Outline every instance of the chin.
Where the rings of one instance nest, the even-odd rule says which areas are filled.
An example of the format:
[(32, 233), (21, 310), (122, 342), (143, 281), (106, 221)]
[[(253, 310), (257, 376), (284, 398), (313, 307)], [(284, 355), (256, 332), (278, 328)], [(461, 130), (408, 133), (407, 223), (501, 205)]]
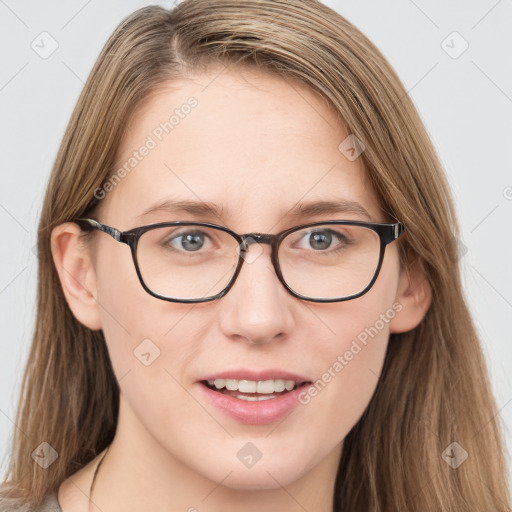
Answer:
[[(281, 472), (262, 469), (257, 471), (253, 468), (248, 470), (240, 469), (235, 470), (222, 482), (222, 486), (230, 489), (242, 491), (252, 491), (273, 490), (281, 489), (291, 484), (299, 478), (299, 475), (287, 473), (286, 478)], [(216, 482), (222, 481), (226, 474), (217, 476)]]
[(288, 458), (285, 463), (283, 460), (271, 460), (272, 455), (269, 454), (269, 458), (264, 461), (265, 455), (251, 466), (245, 467), (244, 463), (237, 460), (233, 464), (232, 459), (226, 460), (225, 455), (222, 462), (218, 464), (209, 464), (208, 467), (203, 466), (198, 469), (205, 477), (212, 481), (217, 483), (222, 482), (222, 486), (230, 489), (244, 491), (251, 491), (279, 489), (290, 484), (303, 477), (305, 473), (314, 468), (304, 467), (300, 460), (295, 461), (293, 458)]

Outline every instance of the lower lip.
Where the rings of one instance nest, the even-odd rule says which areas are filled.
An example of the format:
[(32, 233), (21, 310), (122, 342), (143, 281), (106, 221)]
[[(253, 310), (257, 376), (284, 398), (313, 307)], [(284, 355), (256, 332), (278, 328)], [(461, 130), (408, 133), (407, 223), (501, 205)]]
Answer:
[(272, 399), (257, 401), (247, 401), (212, 390), (202, 383), (198, 383), (206, 397), (210, 402), (222, 412), (241, 423), (259, 425), (269, 424), (278, 421), (289, 414), (299, 403), (298, 398), (300, 393), (311, 385), (306, 383), (295, 389), (277, 397)]

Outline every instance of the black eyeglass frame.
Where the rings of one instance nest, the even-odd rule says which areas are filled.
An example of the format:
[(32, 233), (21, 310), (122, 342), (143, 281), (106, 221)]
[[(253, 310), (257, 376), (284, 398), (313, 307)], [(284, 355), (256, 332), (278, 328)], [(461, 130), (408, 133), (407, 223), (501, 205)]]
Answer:
[[(243, 255), (252, 243), (268, 244), (272, 247), (271, 260), (278, 278), (283, 285), (294, 297), (311, 302), (325, 303), (346, 301), (360, 297), (369, 291), (377, 279), (381, 269), (386, 246), (390, 243), (398, 239), (405, 230), (405, 225), (400, 222), (392, 223), (375, 223), (360, 221), (342, 221), (334, 220), (314, 222), (293, 227), (276, 234), (250, 233), (241, 235), (223, 226), (203, 222), (181, 221), (165, 222), (141, 226), (124, 232), (89, 218), (78, 218), (73, 221), (85, 231), (99, 230), (109, 235), (116, 241), (127, 244), (130, 248), (137, 275), (142, 286), (148, 293), (156, 298), (167, 301), (181, 303), (196, 303), (213, 301), (223, 297), (233, 286), (239, 274), (245, 259)], [(378, 233), (380, 244), (379, 261), (373, 277), (367, 286), (360, 292), (350, 296), (332, 299), (307, 297), (297, 293), (288, 286), (282, 275), (277, 255), (279, 246), (284, 238), (291, 233), (306, 228), (320, 225), (337, 225), (360, 226), (368, 228)], [(228, 285), (218, 294), (204, 298), (196, 299), (178, 299), (157, 294), (147, 287), (142, 277), (137, 258), (137, 247), (139, 239), (146, 232), (157, 228), (188, 225), (202, 226), (217, 229), (229, 234), (238, 242), (240, 253), (235, 271)]]

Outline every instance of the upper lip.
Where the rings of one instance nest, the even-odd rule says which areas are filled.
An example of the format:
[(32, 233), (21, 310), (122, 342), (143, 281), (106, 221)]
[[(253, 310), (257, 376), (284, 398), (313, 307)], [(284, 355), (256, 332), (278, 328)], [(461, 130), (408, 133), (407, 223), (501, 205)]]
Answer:
[(279, 379), (286, 380), (291, 380), (299, 383), (310, 382), (311, 380), (304, 376), (290, 372), (278, 369), (251, 370), (247, 369), (230, 369), (232, 370), (223, 371), (207, 375), (198, 381), (204, 381), (220, 379), (226, 379), (245, 380), (256, 381), (275, 380)]

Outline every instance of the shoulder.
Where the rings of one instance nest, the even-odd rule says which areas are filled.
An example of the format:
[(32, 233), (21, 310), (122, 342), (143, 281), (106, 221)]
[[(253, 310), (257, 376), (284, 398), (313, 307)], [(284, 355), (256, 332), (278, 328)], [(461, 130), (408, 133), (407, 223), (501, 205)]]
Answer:
[(30, 512), (63, 512), (60, 506), (57, 498), (57, 494), (55, 493), (48, 494), (43, 502), (39, 508), (34, 510)]
[(101, 452), (97, 457), (61, 483), (57, 491), (51, 492), (46, 495), (42, 503), (36, 508), (15, 498), (9, 497), (9, 491), (13, 490), (12, 485), (8, 482), (0, 482), (0, 512), (62, 512), (61, 504), (67, 510), (87, 510), (88, 502), (87, 496), (82, 492), (78, 492), (77, 489), (90, 488), (96, 463), (100, 460)]
[(55, 492), (47, 494), (39, 507), (35, 508), (17, 499), (6, 496), (6, 491), (8, 487), (0, 484), (0, 512), (63, 512), (60, 506)]

